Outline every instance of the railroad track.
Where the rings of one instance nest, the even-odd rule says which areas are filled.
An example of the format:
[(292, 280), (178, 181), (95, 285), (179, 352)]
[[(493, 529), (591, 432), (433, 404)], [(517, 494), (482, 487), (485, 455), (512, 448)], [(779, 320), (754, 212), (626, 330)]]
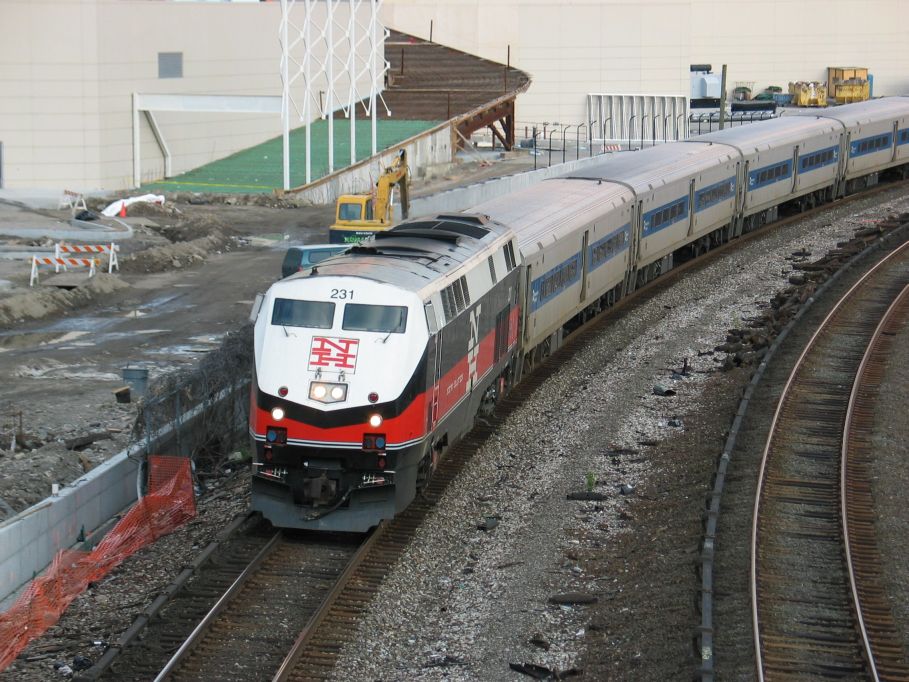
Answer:
[(342, 541), (285, 532), (274, 534), (161, 670), (154, 680), (238, 680), (263, 679), (276, 669), (302, 627), (323, 601), (354, 554), (356, 547), (348, 540)]
[[(828, 677), (851, 679), (909, 679), (909, 670), (881, 589), (880, 564), (873, 542), (873, 518), (867, 473), (862, 474), (856, 447), (867, 435), (873, 413), (852, 398), (854, 381), (864, 366), (863, 376), (871, 378), (880, 360), (862, 362), (871, 343), (880, 348), (885, 313), (909, 282), (909, 242), (879, 262), (837, 304), (806, 347), (784, 388), (765, 448), (754, 511), (752, 538), (751, 586), (757, 675), (759, 680)], [(868, 399), (870, 387), (859, 379), (855, 393)], [(851, 531), (844, 547), (843, 529)], [(887, 677), (876, 675), (886, 669)]]

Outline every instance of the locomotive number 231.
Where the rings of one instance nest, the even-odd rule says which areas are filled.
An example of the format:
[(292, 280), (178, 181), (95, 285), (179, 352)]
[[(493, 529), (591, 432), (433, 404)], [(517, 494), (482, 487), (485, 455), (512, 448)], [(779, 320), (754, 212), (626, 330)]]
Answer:
[(330, 298), (335, 299), (353, 299), (354, 295), (354, 292), (351, 288), (350, 290), (344, 289), (332, 289), (331, 292)]

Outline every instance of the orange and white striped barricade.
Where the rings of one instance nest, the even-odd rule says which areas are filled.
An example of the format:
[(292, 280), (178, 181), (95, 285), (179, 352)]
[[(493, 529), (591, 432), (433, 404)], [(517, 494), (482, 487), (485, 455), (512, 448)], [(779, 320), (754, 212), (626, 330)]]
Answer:
[(40, 257), (33, 254), (30, 281), (30, 286), (33, 286), (38, 280), (38, 265), (53, 265), (58, 273), (60, 267), (66, 268), (67, 266), (74, 267), (89, 267), (89, 277), (92, 277), (96, 272), (96, 267), (101, 261), (96, 258), (72, 258)]
[(119, 272), (119, 266), (117, 256), (120, 247), (114, 243), (99, 245), (72, 245), (61, 242), (55, 244), (55, 258), (60, 259), (65, 259), (64, 254), (108, 254), (108, 273), (111, 273), (115, 267)]
[(87, 210), (87, 208), (83, 195), (80, 193), (69, 190), (64, 190), (58, 207), (59, 209), (68, 208), (70, 209), (72, 214), (75, 214), (79, 210)]

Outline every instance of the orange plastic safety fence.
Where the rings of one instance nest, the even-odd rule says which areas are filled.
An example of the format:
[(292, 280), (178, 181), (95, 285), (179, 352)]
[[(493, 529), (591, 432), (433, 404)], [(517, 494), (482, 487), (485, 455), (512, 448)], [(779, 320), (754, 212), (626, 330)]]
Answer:
[(184, 457), (149, 456), (149, 493), (139, 500), (92, 551), (59, 550), (46, 574), (33, 580), (8, 611), (0, 615), (0, 671), (4, 670), (34, 638), (38, 637), (56, 622), (71, 602), (84, 591), (90, 582), (97, 581), (139, 549), (174, 530), (196, 515), (190, 461)]

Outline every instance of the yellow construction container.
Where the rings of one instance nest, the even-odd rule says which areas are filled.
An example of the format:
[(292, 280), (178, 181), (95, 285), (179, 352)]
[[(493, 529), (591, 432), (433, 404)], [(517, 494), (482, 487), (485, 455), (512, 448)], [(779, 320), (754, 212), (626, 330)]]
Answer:
[(828, 96), (840, 103), (863, 101), (870, 98), (870, 87), (867, 67), (828, 67), (827, 71), (828, 75), (827, 86)]
[(792, 97), (792, 104), (796, 106), (805, 107), (823, 107), (827, 106), (827, 88), (823, 83), (817, 82), (801, 82), (789, 83), (789, 92)]
[(868, 80), (854, 79), (846, 81), (837, 81), (835, 87), (835, 98), (838, 103), (843, 104), (868, 100), (870, 96), (870, 89)]

